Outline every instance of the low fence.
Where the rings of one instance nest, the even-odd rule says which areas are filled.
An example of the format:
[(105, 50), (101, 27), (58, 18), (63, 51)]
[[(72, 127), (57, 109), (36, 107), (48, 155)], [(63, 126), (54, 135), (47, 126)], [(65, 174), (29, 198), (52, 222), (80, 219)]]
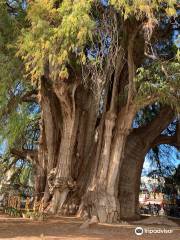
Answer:
[(44, 218), (44, 202), (43, 197), (39, 202), (37, 197), (31, 198), (29, 197), (25, 198), (18, 196), (7, 196), (4, 202), (4, 209), (5, 213), (7, 213), (12, 216), (28, 218), (36, 219), (41, 220)]

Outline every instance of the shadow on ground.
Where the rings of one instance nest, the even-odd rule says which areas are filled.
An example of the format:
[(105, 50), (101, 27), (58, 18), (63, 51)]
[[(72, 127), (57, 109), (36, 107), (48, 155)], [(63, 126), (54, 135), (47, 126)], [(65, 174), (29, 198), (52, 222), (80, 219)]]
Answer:
[[(161, 226), (143, 224), (143, 218), (138, 223), (126, 222), (122, 222), (122, 224), (110, 224), (112, 225), (104, 224), (96, 225), (86, 229), (80, 229), (82, 222), (80, 219), (76, 218), (55, 217), (46, 220), (42, 222), (27, 220), (20, 218), (11, 218), (1, 213), (0, 218), (0, 239), (26, 240), (34, 240), (38, 239), (49, 240), (58, 240), (56, 239), (65, 240), (112, 240), (132, 240), (137, 239), (141, 240), (145, 239), (172, 240), (176, 240), (180, 239), (180, 224), (180, 220), (175, 220), (176, 224), (179, 224), (179, 226), (167, 226), (159, 225)], [(172, 229), (174, 233), (168, 234), (144, 234), (141, 236), (136, 236), (135, 229), (137, 226), (165, 228), (168, 229)]]

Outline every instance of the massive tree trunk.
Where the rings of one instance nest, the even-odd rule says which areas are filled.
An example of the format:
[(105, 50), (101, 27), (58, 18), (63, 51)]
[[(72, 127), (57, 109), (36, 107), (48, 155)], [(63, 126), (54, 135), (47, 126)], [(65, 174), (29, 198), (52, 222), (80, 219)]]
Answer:
[(46, 184), (44, 196), (44, 202), (46, 203), (49, 201), (50, 197), (50, 192), (48, 180), (48, 176), (50, 173), (52, 169), (56, 167), (57, 160), (57, 156), (60, 143), (60, 128), (59, 124), (60, 120), (60, 117), (58, 112), (60, 107), (59, 102), (55, 94), (52, 89), (52, 87), (48, 84), (48, 80), (44, 76), (41, 80), (40, 93), (40, 99), (41, 113), (44, 124), (44, 137), (43, 141), (44, 141), (43, 145), (46, 146), (47, 156), (47, 160), (45, 168), (46, 168), (45, 175), (46, 173)]
[(127, 142), (125, 148), (125, 152), (124, 157), (122, 160), (122, 165), (120, 170), (119, 189), (120, 193), (119, 194), (120, 206), (121, 218), (133, 218), (137, 217), (137, 212), (138, 200), (140, 200), (136, 197), (139, 196), (140, 177), (143, 164), (144, 160), (144, 158), (147, 152), (147, 148), (143, 143), (142, 138), (137, 134), (130, 134), (132, 135), (128, 136)]
[[(94, 166), (92, 169), (91, 180), (88, 188), (84, 198), (85, 206), (89, 211), (90, 216), (96, 215), (100, 222), (117, 222), (120, 217), (120, 209), (118, 197), (118, 184), (119, 170), (121, 163), (120, 159), (123, 154), (124, 150), (125, 142), (131, 128), (131, 124), (134, 117), (134, 110), (128, 112), (130, 113), (124, 115), (125, 110), (121, 112), (120, 120), (116, 121), (115, 115), (107, 113), (104, 118), (104, 122), (100, 128), (99, 139), (95, 160)], [(118, 125), (116, 129), (114, 129), (116, 123)], [(115, 132), (113, 135), (113, 130)]]
[(109, 219), (107, 219), (107, 213), (109, 216), (109, 211), (111, 210), (107, 208), (111, 207), (107, 205), (110, 200), (110, 196), (107, 193), (107, 177), (109, 166), (110, 150), (112, 138), (112, 132), (115, 125), (115, 116), (111, 115), (112, 114), (107, 114), (105, 117), (104, 128), (100, 127), (99, 138), (99, 143), (97, 148), (97, 152), (96, 154), (94, 168), (91, 169), (92, 173), (92, 175), (91, 173), (92, 179), (87, 193), (86, 200), (86, 204), (89, 204), (91, 209), (89, 214), (98, 216), (98, 217), (101, 222), (112, 221)]
[[(79, 207), (81, 203), (81, 199), (86, 189), (89, 177), (90, 171), (89, 169), (91, 168), (93, 163), (92, 161), (92, 157), (94, 154), (96, 146), (95, 137), (96, 125), (98, 114), (99, 104), (95, 101), (97, 100), (92, 92), (86, 89), (82, 86), (77, 88), (75, 97), (76, 103), (76, 115), (78, 119), (76, 119), (76, 127), (77, 131), (76, 138), (74, 142), (74, 148), (72, 161), (71, 165), (72, 172), (71, 170), (72, 177), (76, 182), (75, 188), (70, 191), (62, 209), (60, 212), (62, 214), (66, 214), (71, 215), (77, 213)], [(78, 110), (78, 115), (77, 113)]]
[[(118, 222), (120, 215), (120, 208), (118, 198), (118, 185), (119, 169), (121, 164), (121, 160), (124, 153), (124, 148), (126, 141), (128, 135), (131, 129), (133, 120), (136, 112), (136, 107), (132, 103), (132, 99), (129, 99), (128, 102), (119, 107), (118, 100), (119, 91), (121, 83), (119, 83), (122, 77), (122, 75), (120, 79), (124, 65), (124, 54), (123, 49), (120, 48), (120, 50), (116, 60), (116, 68), (113, 74), (111, 74), (110, 78), (113, 79), (113, 84), (112, 88), (108, 86), (109, 90), (105, 92), (107, 92), (107, 105), (104, 97), (104, 105), (107, 106), (101, 118), (101, 121), (99, 126), (100, 132), (99, 132), (97, 149), (94, 166), (91, 170), (92, 171), (91, 178), (90, 182), (84, 197), (84, 201), (86, 206), (89, 210), (89, 216), (96, 215), (100, 222)], [(132, 78), (134, 73), (129, 76), (129, 81), (134, 81), (130, 78)]]
[(125, 152), (124, 156), (122, 160), (122, 165), (120, 170), (119, 189), (119, 195), (121, 214), (121, 218), (130, 219), (136, 218), (138, 216), (139, 194), (140, 182), (141, 174), (145, 157), (145, 156), (152, 146), (153, 142), (156, 141), (156, 145), (159, 142), (155, 140), (161, 133), (172, 121), (174, 117), (173, 111), (169, 108), (165, 107), (160, 112), (156, 118), (150, 123), (147, 126), (141, 127), (138, 129), (134, 129), (132, 133), (128, 136), (125, 148)]
[(66, 199), (71, 187), (74, 185), (74, 181), (72, 178), (72, 173), (71, 169), (72, 159), (76, 136), (77, 128), (77, 121), (78, 117), (76, 118), (77, 113), (74, 98), (75, 92), (78, 84), (74, 83), (69, 85), (63, 82), (55, 85), (55, 92), (60, 102), (61, 109), (62, 123), (61, 140), (59, 150), (57, 163), (55, 177), (53, 194), (52, 205), (52, 212), (55, 213), (61, 208)]

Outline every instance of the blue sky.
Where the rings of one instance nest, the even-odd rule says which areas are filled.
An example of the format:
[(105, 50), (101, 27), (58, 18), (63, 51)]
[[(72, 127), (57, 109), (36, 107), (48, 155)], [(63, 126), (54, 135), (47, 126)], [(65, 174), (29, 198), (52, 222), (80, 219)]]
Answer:
[[(165, 152), (161, 158), (160, 156), (160, 160), (161, 164), (162, 164), (166, 166), (172, 166), (177, 167), (180, 163), (180, 151), (179, 151), (174, 147), (168, 146), (168, 153)], [(155, 170), (157, 168), (155, 162), (153, 165), (148, 155), (148, 153), (145, 158), (145, 159), (142, 172), (142, 176), (146, 175), (153, 170)], [(161, 148), (163, 152), (163, 147), (166, 145), (161, 145)]]

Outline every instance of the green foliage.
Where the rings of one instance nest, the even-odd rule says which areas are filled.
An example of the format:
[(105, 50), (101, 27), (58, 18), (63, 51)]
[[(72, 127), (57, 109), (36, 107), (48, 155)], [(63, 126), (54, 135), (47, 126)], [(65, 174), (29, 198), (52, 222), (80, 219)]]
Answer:
[(9, 214), (11, 216), (17, 217), (21, 217), (22, 215), (21, 211), (15, 208), (11, 207), (7, 207), (3, 210), (5, 210), (5, 213)]
[(150, 19), (155, 19), (155, 14), (161, 10), (161, 9), (165, 9), (164, 10), (168, 16), (176, 15), (175, 5), (179, 2), (176, 0), (132, 0), (134, 1), (126, 0), (110, 0), (110, 3), (120, 10), (124, 17), (124, 19), (131, 18), (129, 17), (135, 16), (138, 20), (143, 18), (146, 17)]
[[(35, 81), (39, 79), (39, 77), (43, 75), (47, 64), (49, 67), (51, 79), (64, 79), (68, 77), (68, 72), (67, 65), (74, 65), (73, 60), (77, 63), (83, 59), (84, 59), (83, 49), (86, 42), (87, 38), (91, 36), (91, 31), (93, 27), (93, 22), (88, 14), (90, 13), (92, 0), (85, 0), (76, 1), (64, 0), (59, 6), (55, 6), (55, 0), (37, 0), (30, 4), (28, 8), (27, 17), (30, 23), (30, 28), (24, 29), (18, 43), (19, 50), (18, 54), (21, 55), (26, 64), (26, 70), (28, 74), (30, 74), (32, 80)], [(76, 60), (72, 57), (76, 55)]]
[(159, 113), (161, 107), (160, 104), (154, 103), (156, 104), (153, 104), (142, 109), (137, 113), (134, 121), (134, 125), (139, 127), (140, 126), (144, 126), (151, 122)]
[[(8, 8), (5, 1), (0, 3), (0, 17), (1, 21), (0, 28), (0, 122), (2, 127), (0, 129), (0, 145), (5, 139), (8, 145), (7, 147), (11, 147), (15, 144), (17, 145), (19, 140), (22, 136), (27, 126), (33, 119), (34, 115), (28, 112), (29, 104), (21, 104), (21, 97), (27, 90), (31, 89), (28, 83), (24, 81), (23, 77), (24, 71), (23, 63), (16, 55), (17, 50), (16, 47), (17, 39), (21, 31), (21, 28), (27, 24), (24, 18), (25, 14), (22, 8), (22, 1), (13, 1), (12, 6), (14, 10)], [(12, 14), (8, 11), (13, 10)]]
[(8, 118), (1, 122), (4, 124), (4, 128), (1, 128), (0, 131), (1, 139), (1, 143), (6, 139), (8, 143), (8, 147), (10, 148), (11, 147), (15, 144), (17, 145), (19, 140), (21, 139), (28, 124), (30, 124), (33, 119), (32, 118), (28, 113), (26, 106), (19, 105), (16, 110), (11, 113)]
[(171, 194), (177, 193), (180, 188), (180, 165), (178, 165), (175, 169), (172, 174), (165, 178), (164, 192), (168, 194), (170, 193)]
[(26, 167), (22, 169), (21, 174), (19, 178), (20, 184), (26, 186), (28, 186), (30, 178), (32, 181), (32, 171), (31, 173), (32, 169), (30, 167)]
[(24, 160), (19, 160), (19, 159), (15, 157), (11, 157), (9, 156), (11, 155), (7, 154), (1, 158), (0, 159), (0, 193), (10, 193), (19, 194), (23, 196), (25, 196), (28, 194), (32, 193), (33, 187), (32, 165)]
[(156, 101), (157, 101), (164, 104), (168, 104), (172, 106), (178, 113), (180, 110), (180, 96), (179, 98), (180, 91), (179, 93), (180, 85), (180, 62), (179, 62), (177, 57), (172, 61), (155, 61), (148, 65), (148, 66), (137, 69), (136, 84), (137, 90), (138, 88), (138, 93), (136, 99), (138, 105), (142, 105), (147, 102), (152, 103)]
[(0, 17), (1, 21), (0, 30), (0, 112), (6, 105), (9, 100), (8, 96), (14, 85), (21, 79), (22, 73), (21, 65), (19, 60), (15, 56), (15, 49), (12, 47), (15, 43), (18, 31), (18, 30), (15, 20), (14, 22), (14, 18), (10, 17), (5, 6), (5, 4), (1, 3), (0, 4)]

